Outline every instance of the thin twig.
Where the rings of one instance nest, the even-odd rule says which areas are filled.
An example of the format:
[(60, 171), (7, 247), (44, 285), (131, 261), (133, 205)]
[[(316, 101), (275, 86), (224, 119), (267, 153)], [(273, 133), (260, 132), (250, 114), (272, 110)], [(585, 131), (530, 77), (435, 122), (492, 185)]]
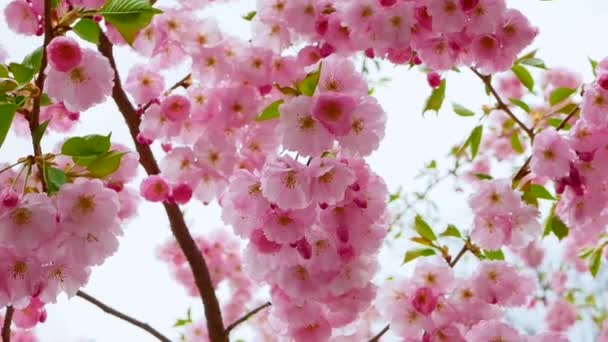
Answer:
[[(220, 306), (213, 285), (207, 264), (200, 250), (191, 235), (179, 206), (171, 203), (163, 203), (174, 236), (184, 254), (192, 272), (195, 282), (203, 303), (209, 336), (212, 342), (229, 342), (224, 328)], [(136, 149), (140, 157), (140, 163), (148, 175), (160, 174), (160, 169), (149, 145), (139, 144), (137, 140), (141, 118), (137, 115), (137, 111), (129, 100), (122, 86), (113, 53), (113, 46), (105, 34), (101, 33), (98, 49), (109, 61), (115, 73), (114, 86), (112, 92), (112, 96), (128, 127)]]
[(253, 316), (266, 308), (270, 307), (273, 303), (268, 302), (264, 304), (251, 311), (228, 326), (225, 331), (228, 336), (230, 332), (240, 324), (246, 321)]
[[(53, 39), (52, 14), (52, 8), (51, 4), (52, 0), (44, 0), (44, 41), (42, 49), (42, 55), (39, 73), (35, 83), (36, 86), (39, 90), (39, 95), (34, 97), (33, 105), (30, 118), (29, 119), (29, 126), (32, 138), (32, 144), (35, 157), (40, 157), (42, 154), (42, 150), (39, 141), (34, 134), (37, 130), (39, 125), (41, 101), (45, 80), (45, 70), (48, 62), (47, 47)], [(47, 186), (45, 177), (43, 173), (44, 168), (43, 163), (45, 162), (41, 158), (37, 158), (38, 171), (40, 174), (40, 179), (43, 191), (47, 192)]]
[(491, 82), (491, 77), (482, 74), (476, 69), (472, 67), (470, 69), (482, 80), (484, 84), (493, 96), (497, 102), (497, 108), (502, 110), (507, 113), (508, 116), (515, 121), (516, 124), (529, 136), (532, 141), (534, 137), (534, 131), (529, 128), (521, 121), (517, 117), (506, 104), (493, 86)]
[(147, 332), (161, 341), (166, 342), (171, 342), (171, 340), (147, 324), (142, 322), (123, 313), (105, 304), (97, 299), (82, 291), (78, 291), (75, 295), (85, 300), (98, 307), (105, 312), (129, 323)]
[(376, 342), (380, 341), (380, 338), (386, 333), (387, 333), (390, 327), (390, 325), (386, 325), (379, 333), (369, 340), (369, 342)]
[[(164, 92), (164, 96), (168, 96), (169, 95), (176, 89), (180, 87), (182, 87), (186, 89), (191, 86), (192, 80), (192, 74), (188, 74)], [(149, 101), (144, 105), (141, 108), (142, 113), (148, 110), (150, 106), (151, 106), (158, 100), (154, 99)]]
[(3, 326), (2, 329), (2, 342), (10, 342), (11, 334), (11, 330), (12, 318), (14, 313), (14, 309), (12, 306), (8, 306), (6, 309)]

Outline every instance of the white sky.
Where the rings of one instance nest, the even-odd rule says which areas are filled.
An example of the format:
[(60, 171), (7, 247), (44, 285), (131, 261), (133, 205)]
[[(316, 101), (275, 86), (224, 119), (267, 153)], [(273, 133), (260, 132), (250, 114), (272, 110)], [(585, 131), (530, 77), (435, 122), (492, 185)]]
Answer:
[[(462, 74), (449, 73), (446, 104), (439, 116), (429, 113), (423, 118), (420, 113), (429, 91), (424, 75), (417, 71), (390, 67), (383, 70), (393, 81), (375, 93), (389, 116), (386, 138), (379, 149), (369, 160), (374, 170), (385, 178), (392, 191), (402, 184), (405, 191), (412, 190), (416, 173), (429, 159), (438, 159), (439, 167), (450, 145), (466, 137), (477, 120), (457, 117), (451, 111), (449, 103), (456, 101), (473, 110), (488, 102), (479, 81), (465, 70)], [(187, 297), (183, 289), (172, 280), (165, 266), (155, 258), (155, 248), (171, 236), (161, 205), (142, 203), (138, 217), (129, 224), (121, 241), (120, 250), (102, 266), (95, 269), (85, 290), (105, 302), (150, 324), (171, 338), (177, 338), (179, 332), (171, 327), (176, 319), (184, 315), (188, 307), (192, 307), (194, 316), (199, 318), (203, 310), (199, 300)], [(508, 4), (523, 11), (542, 31), (533, 46), (540, 49), (539, 55), (550, 66), (564, 66), (579, 70), (588, 81), (591, 76), (587, 60), (588, 55), (598, 60), (608, 55), (606, 40), (608, 11), (608, 1), (604, 0), (511, 0)], [(62, 298), (57, 305), (47, 305), (48, 321), (37, 328), (37, 333), (43, 342), (94, 341), (154, 341), (149, 335), (105, 313), (78, 298), (69, 301)], [(93, 109), (81, 116), (83, 121), (76, 135), (113, 132), (113, 139), (131, 145), (131, 139), (112, 101)], [(435, 192), (434, 197), (443, 208), (444, 221), (455, 223), (462, 227), (467, 226), (470, 220), (466, 203), (447, 186)], [(256, 7), (253, 1), (238, 1), (214, 12), (223, 28), (236, 34), (248, 34), (248, 23), (239, 17)], [(19, 60), (42, 43), (40, 39), (17, 36), (7, 29), (3, 15), (0, 20), (0, 44), (9, 51), (11, 60)], [(196, 234), (220, 226), (219, 209), (214, 205), (206, 207), (197, 204), (188, 208), (186, 216), (192, 231)], [(29, 142), (11, 136), (0, 150), (0, 160), (9, 161), (31, 153)], [(404, 250), (397, 250), (392, 253), (383, 253), (383, 262), (389, 274), (405, 273), (409, 267), (399, 267)], [(121, 49), (117, 56), (121, 74), (125, 75), (134, 60), (129, 52)], [(43, 145), (48, 151), (58, 137), (52, 137), (45, 140)], [(174, 79), (168, 79), (168, 84), (184, 75), (186, 71), (173, 72)], [(572, 333), (573, 340), (585, 342), (589, 338)], [(168, 0), (160, 0), (159, 4), (168, 4)], [(2, 0), (1, 8), (9, 0)]]

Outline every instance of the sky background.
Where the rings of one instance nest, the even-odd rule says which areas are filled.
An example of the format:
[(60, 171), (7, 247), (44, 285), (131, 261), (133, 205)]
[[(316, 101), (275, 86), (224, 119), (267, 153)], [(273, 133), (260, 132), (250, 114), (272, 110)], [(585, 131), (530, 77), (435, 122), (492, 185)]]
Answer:
[[(472, 128), (477, 125), (477, 120), (454, 115), (449, 104), (454, 101), (479, 112), (479, 108), (488, 101), (480, 81), (464, 68), (461, 74), (449, 73), (446, 102), (443, 110), (437, 115), (430, 113), (423, 117), (420, 112), (430, 91), (423, 74), (418, 71), (399, 67), (388, 66), (383, 69), (383, 75), (392, 78), (391, 82), (376, 90), (375, 94), (388, 114), (386, 137), (378, 150), (369, 159), (372, 168), (383, 177), (392, 191), (402, 186), (407, 193), (422, 187), (413, 178), (426, 162), (435, 158), (441, 168), (443, 159), (450, 146), (466, 138)], [(179, 331), (171, 326), (191, 307), (195, 318), (202, 316), (202, 307), (199, 300), (187, 296), (185, 292), (170, 276), (166, 267), (154, 257), (156, 248), (171, 236), (166, 217), (159, 204), (141, 203), (138, 216), (125, 227), (119, 251), (101, 266), (94, 269), (85, 291), (120, 310), (148, 323), (173, 339), (179, 337)], [(607, 33), (608, 1), (604, 0), (508, 0), (508, 5), (521, 10), (541, 31), (531, 49), (540, 48), (539, 55), (550, 67), (561, 66), (580, 71), (587, 82), (592, 78), (587, 58), (600, 59), (608, 55)], [(57, 304), (47, 306), (48, 320), (35, 330), (43, 342), (104, 341), (155, 341), (149, 335), (103, 312), (79, 298), (61, 298)], [(113, 140), (131, 145), (131, 139), (119, 113), (110, 101), (83, 113), (76, 135), (112, 133)], [(239, 17), (256, 7), (252, 0), (232, 2), (204, 12), (201, 16), (215, 16), (224, 30), (243, 37), (249, 37), (249, 23)], [(442, 208), (442, 220), (464, 227), (470, 224), (469, 210), (463, 196), (454, 193), (449, 184), (436, 190), (432, 196)], [(18, 61), (41, 44), (41, 39), (16, 35), (6, 27), (6, 21), (2, 15), (0, 19), (0, 44), (9, 52), (10, 60)], [(195, 203), (186, 209), (186, 218), (194, 235), (222, 226), (218, 205), (203, 206)], [(29, 141), (10, 135), (0, 151), (0, 161), (10, 161), (31, 153)], [(396, 248), (382, 253), (383, 274), (406, 274), (412, 267), (400, 267), (403, 249)], [(118, 49), (117, 57), (122, 79), (137, 60), (127, 49)], [(590, 334), (580, 329), (570, 334), (573, 341), (590, 341)], [(43, 150), (49, 150), (59, 140), (59, 136), (50, 136), (43, 143)], [(187, 70), (178, 70), (167, 78), (167, 85), (187, 74)], [(171, 0), (159, 0), (158, 5), (169, 4)], [(7, 4), (8, 0), (0, 0), (1, 9)]]

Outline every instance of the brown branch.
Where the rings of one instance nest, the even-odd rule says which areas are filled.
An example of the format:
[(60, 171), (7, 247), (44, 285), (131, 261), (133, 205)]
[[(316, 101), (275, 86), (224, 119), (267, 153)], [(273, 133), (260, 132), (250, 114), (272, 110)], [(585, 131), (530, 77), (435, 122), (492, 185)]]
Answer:
[[(164, 96), (168, 96), (171, 92), (180, 87), (182, 87), (186, 89), (192, 84), (192, 74), (188, 74), (164, 92)], [(141, 114), (143, 114), (151, 105), (155, 103), (156, 99), (155, 99), (148, 101), (146, 104), (141, 107)]]
[(379, 333), (369, 340), (369, 342), (376, 342), (380, 341), (380, 339), (383, 335), (389, 331), (390, 327), (390, 325), (386, 325)]
[(82, 291), (78, 291), (75, 295), (93, 304), (98, 307), (105, 312), (129, 323), (147, 332), (161, 341), (166, 342), (171, 342), (171, 340), (163, 335), (159, 332), (147, 324), (142, 322), (123, 313), (107, 305), (86, 293)]
[(228, 336), (230, 332), (240, 324), (246, 321), (253, 316), (266, 308), (270, 307), (273, 303), (268, 302), (251, 311), (228, 326), (225, 331)]
[(12, 306), (8, 306), (6, 309), (4, 321), (2, 329), (2, 342), (10, 342), (11, 336), (11, 330), (12, 318), (14, 313), (14, 309)]
[(40, 158), (42, 155), (42, 150), (39, 142), (35, 137), (39, 124), (41, 101), (45, 80), (45, 70), (48, 62), (47, 47), (53, 38), (52, 17), (51, 19), (52, 11), (51, 0), (44, 0), (44, 41), (42, 49), (42, 55), (39, 73), (35, 83), (36, 87), (39, 89), (39, 93), (34, 97), (33, 106), (29, 120), (29, 126), (32, 138), (32, 143), (34, 154), (37, 158), (38, 171), (40, 174), (40, 179), (43, 191), (46, 192), (47, 188), (46, 180), (44, 174), (44, 161)]
[[(206, 262), (189, 231), (180, 208), (175, 204), (163, 203), (164, 207), (170, 222), (171, 230), (186, 258), (192, 271), (197, 288), (201, 296), (204, 306), (210, 340), (214, 342), (227, 342), (228, 338), (225, 332), (220, 307), (214, 289)], [(100, 39), (99, 51), (108, 59), (115, 73), (115, 80), (112, 95), (115, 102), (126, 122), (140, 158), (140, 163), (149, 175), (158, 174), (160, 170), (150, 147), (136, 142), (139, 131), (140, 119), (122, 87), (113, 52), (113, 47), (107, 37), (102, 33)]]
[(480, 78), (486, 87), (490, 92), (493, 96), (497, 102), (497, 108), (502, 110), (507, 113), (507, 115), (519, 125), (522, 130), (533, 140), (534, 136), (533, 130), (529, 128), (521, 121), (517, 117), (506, 104), (493, 86), (491, 82), (491, 77), (481, 74), (478, 70), (473, 67), (469, 68)]

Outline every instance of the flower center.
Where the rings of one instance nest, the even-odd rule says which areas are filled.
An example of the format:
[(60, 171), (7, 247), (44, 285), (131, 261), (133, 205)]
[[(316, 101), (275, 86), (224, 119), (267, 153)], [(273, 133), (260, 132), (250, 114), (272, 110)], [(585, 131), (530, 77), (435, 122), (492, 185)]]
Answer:
[(327, 184), (332, 182), (334, 178), (334, 174), (333, 171), (329, 171), (318, 178), (319, 182), (322, 183)]
[(25, 225), (31, 222), (31, 218), (32, 214), (30, 210), (25, 208), (17, 208), (11, 213), (10, 217), (14, 224), (21, 226)]
[(298, 123), (298, 127), (303, 130), (310, 130), (314, 128), (315, 127), (315, 123), (314, 119), (310, 116), (307, 116), (300, 119), (299, 119)]
[(23, 279), (28, 268), (27, 269), (27, 264), (21, 261), (19, 261), (15, 263), (12, 271), (12, 275), (13, 279), (17, 279), (18, 277), (22, 279)]
[(75, 83), (81, 83), (85, 81), (86, 80), (86, 76), (83, 69), (79, 67), (77, 67), (70, 71), (70, 80), (74, 82)]
[(95, 203), (92, 195), (88, 196), (87, 196), (82, 195), (78, 197), (77, 205), (76, 203), (77, 208), (81, 213), (86, 214), (91, 213), (95, 208)]
[(288, 189), (294, 189), (297, 183), (296, 176), (296, 172), (294, 171), (290, 171), (284, 176), (283, 183)]

